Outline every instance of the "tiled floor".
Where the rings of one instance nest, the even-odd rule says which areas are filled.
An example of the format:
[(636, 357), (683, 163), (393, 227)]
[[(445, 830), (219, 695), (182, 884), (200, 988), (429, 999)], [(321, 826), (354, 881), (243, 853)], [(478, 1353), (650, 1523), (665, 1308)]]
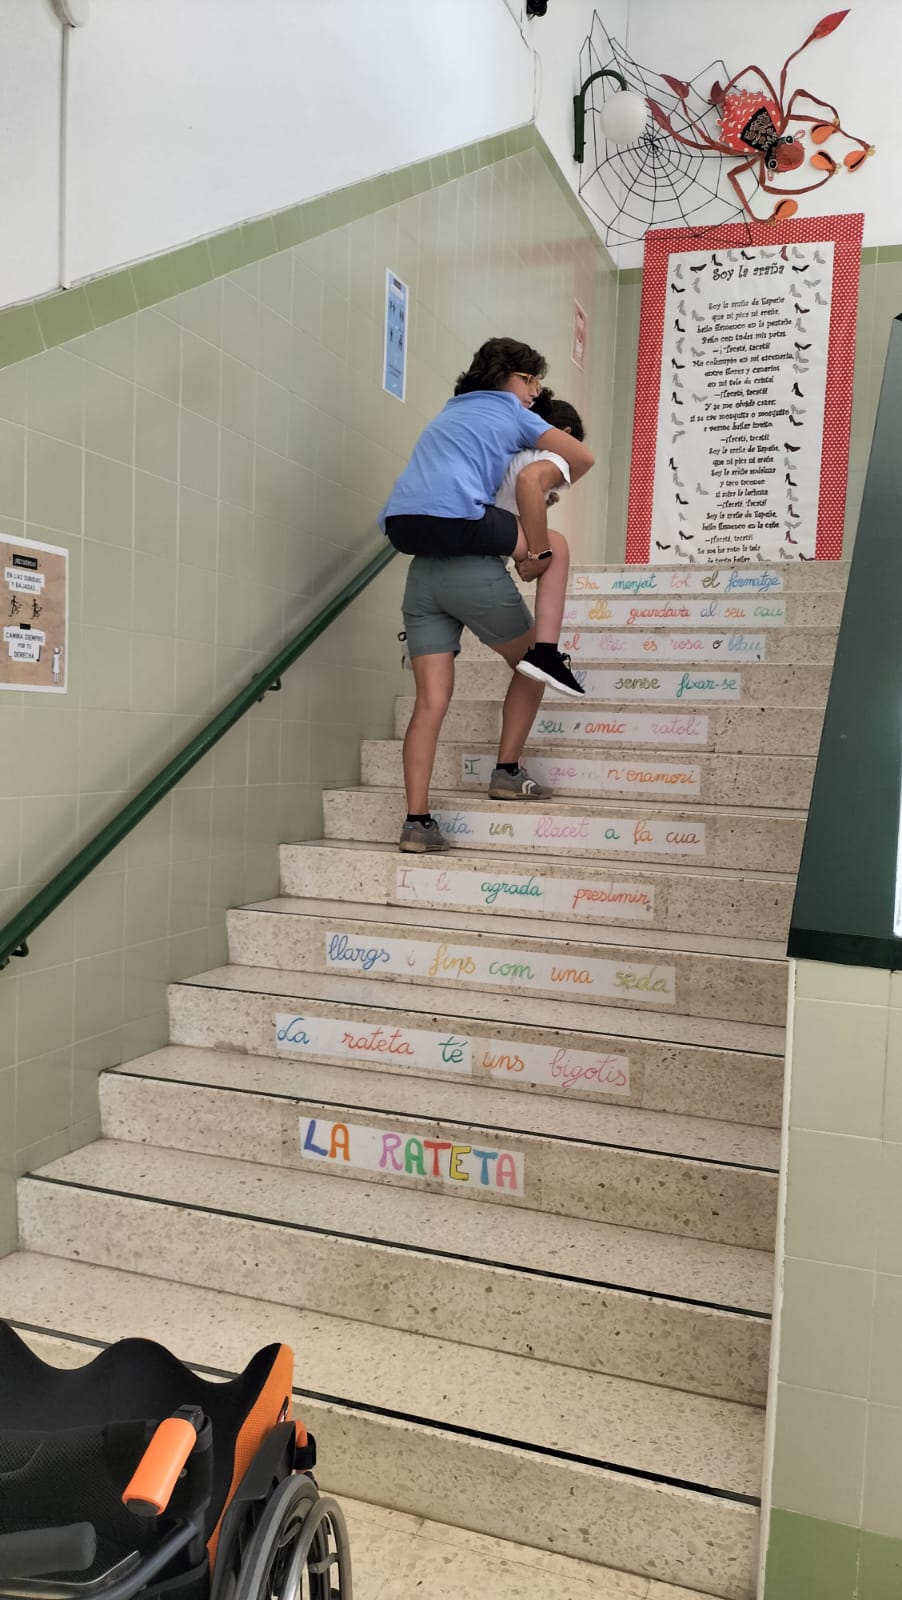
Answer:
[[(694, 1592), (510, 1543), (362, 1503), (342, 1499), (351, 1539), (355, 1600), (490, 1600), (534, 1600), (539, 1591), (545, 1600), (702, 1600)], [(537, 1575), (541, 1574), (541, 1590), (537, 1590)]]

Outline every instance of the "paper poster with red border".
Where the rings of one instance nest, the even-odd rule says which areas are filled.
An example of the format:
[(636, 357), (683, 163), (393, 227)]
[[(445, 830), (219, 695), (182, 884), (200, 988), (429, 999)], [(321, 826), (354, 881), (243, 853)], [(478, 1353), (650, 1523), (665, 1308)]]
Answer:
[(690, 229), (657, 229), (646, 236), (629, 498), (626, 560), (631, 563), (732, 562), (801, 559), (835, 560), (841, 557), (846, 495), (863, 216), (854, 214), (792, 219), (778, 224), (739, 223), (704, 231), (704, 248)]

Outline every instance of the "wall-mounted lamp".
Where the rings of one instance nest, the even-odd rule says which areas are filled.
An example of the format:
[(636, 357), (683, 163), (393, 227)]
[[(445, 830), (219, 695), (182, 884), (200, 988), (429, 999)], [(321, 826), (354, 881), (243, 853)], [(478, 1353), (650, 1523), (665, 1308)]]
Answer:
[(600, 69), (589, 76), (573, 100), (574, 114), (574, 160), (581, 164), (584, 158), (585, 142), (585, 99), (588, 88), (598, 79), (609, 78), (616, 80), (620, 91), (605, 102), (599, 113), (599, 120), (604, 137), (612, 143), (632, 143), (640, 137), (646, 125), (649, 113), (645, 97), (629, 89), (626, 79), (614, 69)]

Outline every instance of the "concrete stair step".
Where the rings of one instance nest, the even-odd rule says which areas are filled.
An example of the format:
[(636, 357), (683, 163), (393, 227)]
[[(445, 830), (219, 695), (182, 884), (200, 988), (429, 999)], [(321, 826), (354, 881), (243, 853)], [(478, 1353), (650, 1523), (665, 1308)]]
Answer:
[(628, 927), (639, 925), (664, 931), (724, 934), (779, 940), (787, 936), (795, 879), (771, 873), (752, 874), (725, 869), (607, 867), (581, 858), (577, 864), (526, 852), (506, 853), (502, 864), (495, 855), (472, 851), (453, 861), (443, 854), (441, 862), (401, 855), (393, 844), (367, 845), (326, 840), (280, 847), (282, 894), (303, 898), (337, 896), (349, 904), (441, 906), (491, 911), (500, 918), (523, 914), (543, 918)]
[(567, 629), (597, 628), (635, 631), (660, 628), (673, 633), (714, 629), (729, 634), (739, 631), (766, 635), (775, 644), (779, 635), (786, 630), (813, 629), (826, 630), (835, 642), (844, 600), (843, 591), (797, 592), (765, 596), (698, 594), (671, 595), (642, 593), (628, 596), (571, 590), (565, 603), (564, 624)]
[(351, 1497), (378, 1497), (396, 1508), (694, 1588), (731, 1600), (751, 1600), (758, 1533), (757, 1495), (762, 1445), (760, 1411), (567, 1369), (318, 1313), (236, 1293), (240, 1281), (221, 1291), (160, 1279), (21, 1253), (0, 1262), (0, 1290), (7, 1315), (25, 1328), (39, 1355), (64, 1367), (82, 1363), (106, 1342), (137, 1332), (169, 1344), (181, 1359), (207, 1372), (240, 1371), (254, 1349), (279, 1338), (297, 1351), (295, 1406), (317, 1437), (324, 1486)]
[[(628, 666), (575, 668), (575, 675), (585, 690), (586, 704), (596, 701), (631, 704), (635, 709), (651, 709), (657, 706), (679, 706), (683, 711), (718, 703), (751, 704), (768, 708), (803, 707), (824, 709), (832, 670), (832, 666), (747, 664), (720, 664), (689, 669), (682, 665), (640, 664), (635, 669)], [(461, 660), (455, 668), (455, 696), (461, 700), (479, 700), (506, 693), (511, 669), (498, 657), (488, 661)], [(561, 703), (572, 709), (574, 700), (548, 691), (542, 709)]]
[[(221, 1290), (236, 1287), (235, 1261), (240, 1262), (242, 1293), (392, 1329), (565, 1366), (760, 1405), (765, 1388), (773, 1262), (763, 1251), (499, 1207), (460, 1206), (448, 1198), (157, 1147), (99, 1141), (91, 1149), (93, 1164), (68, 1157), (20, 1182), (21, 1243), (39, 1253), (116, 1267), (117, 1245), (125, 1231), (149, 1275)], [(737, 1302), (723, 1293), (750, 1282)]]
[[(805, 813), (776, 808), (723, 806), (716, 809), (680, 805), (677, 801), (650, 801), (554, 798), (545, 802), (495, 801), (484, 795), (432, 790), (432, 812), (451, 848), (437, 865), (450, 870), (452, 854), (477, 849), (482, 853), (524, 852), (535, 858), (574, 862), (588, 858), (626, 864), (654, 862), (777, 873), (796, 873), (804, 835)], [(406, 806), (402, 790), (360, 787), (328, 790), (323, 796), (324, 830), (326, 840), (397, 844)], [(402, 865), (416, 864), (419, 858), (398, 856)]]
[[(560, 1100), (591, 1101), (777, 1128), (781, 1118), (784, 1029), (602, 1007), (587, 1009), (565, 1000), (518, 999), (515, 1018), (499, 1018), (508, 1005), (481, 991), (458, 991), (449, 1016), (447, 991), (430, 985), (229, 965), (169, 987), (170, 1035), (176, 1044), (289, 1059), (304, 1068), (312, 1059), (355, 1068), (365, 1082), (372, 1070), (422, 1079), (429, 1096), (437, 1083), (471, 1084), (529, 1100), (535, 1094)], [(504, 1108), (496, 1115), (507, 1126), (520, 1114)]]
[[(790, 755), (731, 755), (696, 751), (683, 755), (666, 749), (659, 755), (637, 747), (611, 747), (596, 755), (577, 743), (558, 743), (552, 752), (547, 741), (541, 741), (523, 757), (533, 777), (553, 787), (558, 798), (582, 795), (593, 798), (634, 798), (642, 802), (654, 799), (715, 805), (759, 806), (805, 810), (809, 802), (815, 764), (814, 757)], [(497, 756), (497, 745), (473, 743), (439, 743), (432, 781), (438, 790), (486, 791)], [(397, 788), (403, 781), (400, 740), (364, 740), (361, 747), (361, 780), (368, 787)]]
[(786, 562), (767, 564), (614, 564), (577, 564), (570, 571), (570, 589), (577, 593), (636, 594), (668, 594), (743, 597), (769, 597), (795, 591), (809, 592), (832, 591), (844, 593), (850, 565), (847, 561)]
[[(242, 1159), (371, 1184), (388, 1184), (421, 1194), (441, 1192), (453, 1200), (490, 1203), (767, 1249), (774, 1239), (778, 1150), (776, 1131), (625, 1108), (573, 1106), (558, 1100), (500, 1101), (490, 1088), (451, 1084), (435, 1085), (318, 1063), (247, 1062), (242, 1056), (172, 1047), (103, 1077), (102, 1124), (105, 1136), (207, 1155), (242, 1154)], [(520, 1116), (500, 1117), (501, 1104), (520, 1108)]]
[[(660, 754), (691, 753), (704, 750), (735, 754), (788, 754), (813, 757), (817, 754), (823, 722), (823, 707), (707, 706), (704, 710), (667, 707), (652, 711), (618, 701), (590, 701), (575, 708), (575, 702), (548, 693), (529, 736), (529, 749), (555, 749), (564, 744), (575, 744), (592, 753), (634, 745), (647, 746)], [(444, 721), (440, 743), (498, 741), (501, 723), (500, 697), (486, 696), (482, 699), (452, 700)], [(414, 699), (404, 696), (396, 699), (395, 735), (402, 738), (412, 713)]]
[(588, 942), (584, 930), (571, 924), (556, 924), (552, 938), (548, 924), (522, 917), (508, 919), (502, 931), (487, 913), (406, 908), (355, 907), (351, 917), (343, 902), (281, 898), (228, 912), (229, 958), (237, 964), (319, 972), (341, 972), (463, 989), (482, 989), (517, 995), (516, 1010), (523, 993), (556, 996), (592, 1005), (601, 1000), (608, 1005), (783, 1026), (785, 1019), (787, 972), (783, 943), (668, 934), (666, 948), (653, 930), (631, 929), (628, 935), (598, 926)]
[[(836, 628), (772, 628), (766, 631), (753, 628), (725, 629), (647, 628), (637, 625), (621, 629), (593, 621), (585, 624), (568, 614), (559, 647), (580, 667), (586, 666), (640, 664), (646, 672), (651, 662), (678, 665), (694, 673), (698, 663), (725, 669), (757, 662), (784, 665), (832, 665), (836, 646)], [(462, 638), (461, 660), (492, 661), (494, 652), (467, 631)]]

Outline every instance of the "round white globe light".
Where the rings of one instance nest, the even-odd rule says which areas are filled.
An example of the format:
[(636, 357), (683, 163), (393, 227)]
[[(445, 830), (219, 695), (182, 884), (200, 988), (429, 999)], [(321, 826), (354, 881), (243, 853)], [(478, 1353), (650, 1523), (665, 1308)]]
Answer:
[(617, 144), (629, 144), (639, 139), (643, 133), (649, 116), (647, 101), (637, 92), (627, 90), (614, 93), (605, 102), (599, 113), (600, 127), (607, 141)]

